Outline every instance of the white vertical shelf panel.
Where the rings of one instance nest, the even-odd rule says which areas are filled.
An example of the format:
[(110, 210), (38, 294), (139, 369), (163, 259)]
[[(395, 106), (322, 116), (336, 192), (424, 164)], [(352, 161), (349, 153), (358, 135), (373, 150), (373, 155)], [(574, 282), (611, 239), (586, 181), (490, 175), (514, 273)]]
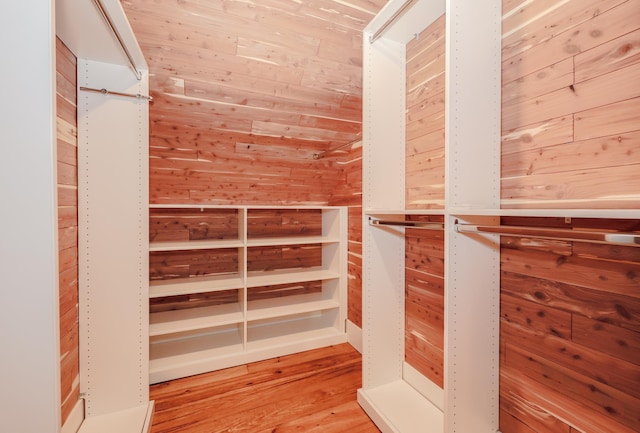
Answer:
[[(446, 29), (446, 70), (447, 93), (445, 135), (445, 184), (447, 209), (456, 208), (480, 209), (499, 208), (500, 198), (501, 40), (502, 1), (447, 0)], [(499, 288), (500, 257), (498, 237), (474, 237), (453, 233), (452, 229), (456, 216), (449, 213), (446, 221), (448, 228), (445, 234), (445, 432), (488, 433), (497, 431), (499, 411)], [(490, 224), (499, 224), (499, 217), (477, 217), (474, 221)]]
[[(363, 109), (365, 113), (363, 120), (363, 138), (369, 149), (363, 168), (363, 182), (366, 186), (363, 191), (363, 209), (403, 209), (405, 198), (405, 99), (405, 77), (406, 73), (404, 44), (386, 39), (380, 39), (364, 51), (363, 64), (363, 86), (377, 91), (363, 93)], [(388, 106), (390, 111), (382, 112), (372, 107)], [(368, 41), (369, 33), (365, 32), (362, 37)]]
[(366, 259), (363, 264), (363, 387), (367, 389), (402, 379), (402, 367), (404, 359), (404, 254), (404, 229), (384, 228), (373, 227), (366, 224), (363, 228), (363, 254)]
[(60, 431), (60, 371), (59, 354), (58, 271), (55, 107), (55, 42), (53, 2), (49, 0), (26, 2), (4, 2), (0, 16), (0, 37), (3, 42), (2, 79), (5, 85), (0, 103), (2, 155), (0, 162), (0, 192), (3, 200), (1, 220), (3, 227), (0, 237), (0, 302), (5, 307), (0, 319), (0, 345), (2, 349), (2, 368), (0, 372), (0, 430), (7, 432), (39, 433)]
[[(498, 428), (499, 400), (499, 277), (500, 269), (499, 236), (468, 236), (452, 232), (455, 216), (448, 216), (448, 228), (445, 232), (445, 346), (445, 432), (456, 433), (494, 433)], [(468, 222), (479, 224), (499, 224), (499, 217), (472, 217)]]
[[(86, 92), (78, 90), (79, 236), (79, 280), (81, 392), (85, 394), (87, 418), (109, 414), (148, 403), (148, 165), (148, 107), (146, 101)], [(124, 92), (147, 94), (149, 85), (146, 76), (139, 82), (128, 67), (78, 59), (78, 86), (114, 89)]]
[(447, 208), (499, 208), (500, 198), (501, 50), (501, 1), (447, 0), (446, 27), (446, 64), (445, 71), (447, 87), (445, 123), (445, 193)]

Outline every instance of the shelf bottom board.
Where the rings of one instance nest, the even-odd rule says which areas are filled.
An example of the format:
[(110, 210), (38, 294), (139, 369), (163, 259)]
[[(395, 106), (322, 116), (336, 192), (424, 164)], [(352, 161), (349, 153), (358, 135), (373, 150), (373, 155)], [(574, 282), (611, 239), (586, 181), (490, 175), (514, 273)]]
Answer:
[(426, 431), (437, 433), (444, 431), (444, 416), (442, 412), (407, 383), (402, 380), (398, 380), (387, 384), (371, 388), (358, 390), (358, 401), (365, 411), (383, 433), (422, 433)]
[[(163, 358), (151, 359), (150, 364), (150, 380), (152, 384), (239, 365), (285, 355), (343, 343), (347, 341), (346, 333), (342, 332), (335, 328), (328, 327), (319, 329), (309, 329), (289, 335), (281, 335), (247, 343), (246, 350), (240, 343), (220, 348), (210, 348), (202, 350), (197, 350), (197, 341), (190, 341), (189, 345), (192, 352), (188, 353), (183, 352), (171, 355), (167, 347), (162, 352)], [(202, 344), (208, 345), (207, 339), (203, 339)]]
[(154, 402), (152, 401), (147, 404), (140, 405), (140, 406), (108, 414), (90, 417), (86, 418), (81, 425), (77, 433), (111, 433), (115, 432), (122, 433), (149, 433), (151, 430), (151, 424), (154, 406)]

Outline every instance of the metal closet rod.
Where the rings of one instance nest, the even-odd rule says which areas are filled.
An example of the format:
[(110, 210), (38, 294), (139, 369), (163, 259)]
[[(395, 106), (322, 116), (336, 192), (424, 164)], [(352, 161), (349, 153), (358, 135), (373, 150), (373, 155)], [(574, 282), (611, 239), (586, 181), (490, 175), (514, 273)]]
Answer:
[(101, 0), (94, 0), (94, 3), (98, 9), (106, 23), (107, 23), (122, 49), (129, 62), (131, 68), (135, 75), (138, 80), (142, 80), (142, 73), (138, 69), (133, 58), (130, 52), (124, 43), (121, 36), (107, 12)]
[(124, 93), (122, 92), (110, 91), (104, 88), (100, 89), (85, 87), (82, 86), (78, 88), (82, 91), (85, 91), (104, 94), (105, 95), (114, 95), (142, 100), (152, 101), (153, 97), (140, 94)]
[[(532, 238), (541, 238), (555, 240), (573, 241), (594, 243), (622, 245), (640, 247), (640, 234), (617, 232), (586, 231), (566, 229), (518, 226), (506, 226), (502, 225), (488, 226), (456, 223), (454, 226), (455, 231), (459, 233), (478, 233), (497, 234), (506, 236)], [(369, 224), (373, 226), (392, 226), (436, 230), (443, 230), (445, 224), (441, 223), (383, 220), (369, 218)]]
[(533, 238), (542, 238), (554, 240), (574, 241), (595, 243), (624, 245), (640, 247), (640, 234), (632, 233), (612, 232), (588, 231), (554, 228), (528, 227), (520, 226), (489, 226), (455, 223), (455, 231), (461, 233), (480, 233), (497, 234), (507, 236)]
[(398, 19), (404, 15), (404, 13), (418, 0), (407, 0), (400, 9), (393, 14), (374, 34), (370, 36), (369, 41), (371, 43), (373, 43), (377, 40), (384, 35), (384, 34)]
[(427, 222), (413, 221), (397, 221), (389, 220), (373, 219), (369, 218), (369, 224), (373, 226), (394, 226), (414, 228), (420, 229), (435, 230), (444, 230), (444, 224), (442, 223)]

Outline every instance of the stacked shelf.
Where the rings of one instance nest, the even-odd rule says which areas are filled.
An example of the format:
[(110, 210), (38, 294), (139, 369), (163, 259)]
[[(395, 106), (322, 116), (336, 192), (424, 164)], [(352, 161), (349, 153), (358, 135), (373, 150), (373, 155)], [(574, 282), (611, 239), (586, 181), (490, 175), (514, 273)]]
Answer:
[(346, 212), (345, 208), (323, 207), (287, 208), (173, 205), (152, 205), (150, 231), (150, 376), (153, 383), (347, 341), (344, 328), (346, 297)]

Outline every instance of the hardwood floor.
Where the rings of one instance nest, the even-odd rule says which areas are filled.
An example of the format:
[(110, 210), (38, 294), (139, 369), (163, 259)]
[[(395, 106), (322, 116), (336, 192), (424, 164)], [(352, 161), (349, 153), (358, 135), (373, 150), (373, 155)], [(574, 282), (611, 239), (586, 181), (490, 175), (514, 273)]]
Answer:
[(155, 400), (155, 412), (152, 433), (180, 432), (185, 433), (289, 433), (294, 432), (317, 433), (376, 433), (380, 432), (356, 402), (356, 391), (361, 385), (361, 355), (348, 344), (335, 346), (301, 353), (158, 384), (151, 387), (151, 399)]

